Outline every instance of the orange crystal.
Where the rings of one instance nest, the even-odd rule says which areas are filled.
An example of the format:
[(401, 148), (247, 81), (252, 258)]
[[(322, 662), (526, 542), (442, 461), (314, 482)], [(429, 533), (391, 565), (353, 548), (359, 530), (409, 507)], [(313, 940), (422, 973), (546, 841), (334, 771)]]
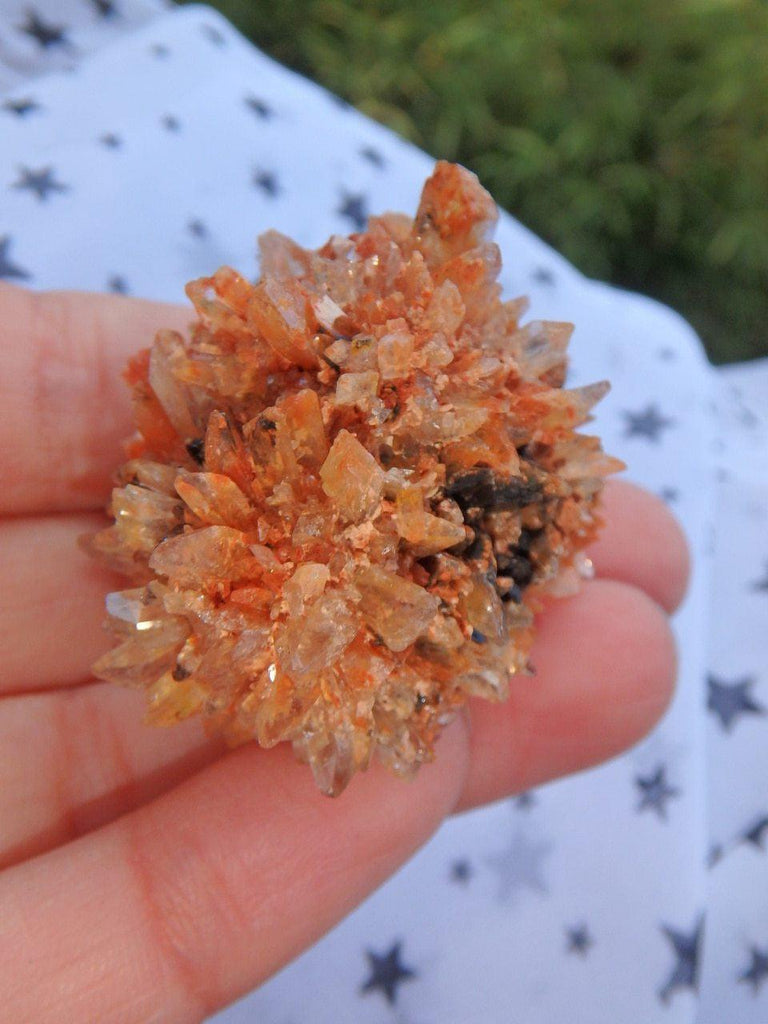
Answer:
[(498, 211), (473, 174), (456, 165), (438, 163), (423, 192), (415, 220), (394, 213), (371, 219), (367, 230), (308, 252), (275, 231), (261, 237), (261, 280), (254, 286), (228, 267), (187, 287), (198, 316), (187, 337), (165, 330), (128, 367), (138, 429), (112, 495), (113, 525), (86, 541), (90, 551), (133, 579), (131, 589), (108, 595), (108, 624), (119, 643), (93, 667), (101, 678), (147, 690), (150, 722), (167, 725), (196, 714), (234, 743), (254, 738), (265, 747), (289, 740), (325, 794), (337, 794), (374, 756), (403, 776), (433, 758), (436, 738), (469, 696), (504, 700), (513, 674), (527, 672), (535, 612), (544, 593), (567, 593), (575, 584), (581, 551), (599, 527), (597, 504), (604, 477), (622, 465), (602, 452), (598, 439), (575, 433), (608, 386), (563, 390), (569, 324), (533, 322), (520, 326), (525, 301), (501, 301), (498, 248), (487, 239)]

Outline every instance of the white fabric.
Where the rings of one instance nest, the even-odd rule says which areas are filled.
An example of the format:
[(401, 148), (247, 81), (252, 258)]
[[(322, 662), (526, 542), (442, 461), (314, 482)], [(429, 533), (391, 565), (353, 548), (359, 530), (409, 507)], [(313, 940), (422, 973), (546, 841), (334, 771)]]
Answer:
[[(754, 829), (768, 813), (768, 686), (765, 614), (768, 607), (767, 367), (712, 372), (692, 331), (678, 316), (654, 302), (587, 280), (512, 218), (503, 216), (497, 234), (504, 258), (503, 284), (508, 295), (530, 294), (532, 317), (574, 320), (573, 383), (610, 378), (614, 389), (598, 410), (596, 428), (607, 450), (627, 460), (630, 476), (670, 501), (687, 530), (695, 562), (691, 590), (674, 623), (680, 650), (680, 682), (673, 706), (655, 733), (628, 753), (605, 766), (451, 821), (403, 870), (334, 931), (262, 988), (216, 1018), (220, 1023), (403, 1024), (549, 1024), (566, 1019), (571, 1024), (767, 1024), (768, 990), (759, 954), (768, 955), (768, 832)], [(432, 162), (414, 148), (259, 53), (214, 12), (198, 6), (160, 15), (96, 49), (72, 72), (25, 80), (0, 100), (0, 275), (36, 287), (106, 289), (181, 301), (184, 282), (228, 262), (250, 276), (256, 273), (254, 236), (273, 225), (307, 245), (320, 245), (330, 233), (349, 232), (366, 212), (413, 209)], [(706, 709), (708, 673), (724, 688), (746, 681), (735, 704), (719, 689), (721, 712)], [(718, 456), (729, 476), (714, 480)], [(17, 111), (20, 99), (33, 100), (33, 109)], [(9, 26), (0, 22), (0, 37), (7, 46)]]
[(87, 54), (120, 37), (129, 29), (144, 24), (169, 5), (158, 0), (60, 0), (39, 4), (31, 4), (25, 0), (0, 0), (0, 92), (21, 86), (30, 76), (54, 70), (74, 72)]

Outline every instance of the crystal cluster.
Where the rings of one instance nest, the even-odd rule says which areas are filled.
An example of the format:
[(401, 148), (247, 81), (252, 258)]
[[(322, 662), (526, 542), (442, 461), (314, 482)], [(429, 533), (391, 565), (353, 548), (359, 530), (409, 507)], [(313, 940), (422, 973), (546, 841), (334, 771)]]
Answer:
[(603, 453), (598, 439), (575, 433), (608, 386), (563, 389), (570, 324), (519, 320), (526, 302), (501, 300), (499, 249), (488, 239), (498, 212), (472, 173), (441, 162), (425, 185), (415, 219), (397, 213), (371, 218), (368, 229), (309, 252), (273, 230), (261, 237), (261, 279), (254, 285), (228, 267), (187, 286), (198, 317), (186, 337), (167, 329), (127, 367), (137, 427), (111, 497), (112, 526), (87, 540), (87, 548), (131, 579), (131, 588), (107, 596), (108, 624), (119, 643), (93, 669), (101, 678), (147, 690), (148, 721), (164, 726), (196, 714), (234, 743), (254, 738), (265, 748), (289, 740), (324, 793), (337, 794), (374, 756), (404, 776), (432, 757), (439, 732), (471, 695), (503, 701), (513, 674), (527, 671), (533, 615), (542, 594), (569, 592), (579, 571), (579, 551), (594, 538), (599, 521), (596, 505), (604, 476), (621, 465)]

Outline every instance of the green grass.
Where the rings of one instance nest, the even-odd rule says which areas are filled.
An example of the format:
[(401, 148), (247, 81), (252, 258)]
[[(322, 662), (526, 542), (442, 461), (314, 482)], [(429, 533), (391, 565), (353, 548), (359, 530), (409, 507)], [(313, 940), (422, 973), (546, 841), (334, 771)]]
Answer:
[(277, 3), (220, 0), (214, 4), (263, 50), (322, 84), (436, 156), (457, 160), (477, 172), (496, 200), (588, 274), (649, 294), (677, 308), (699, 331), (714, 362), (730, 361), (768, 354), (768, 5), (762, 0), (549, 0), (378, 0), (283, 0)]

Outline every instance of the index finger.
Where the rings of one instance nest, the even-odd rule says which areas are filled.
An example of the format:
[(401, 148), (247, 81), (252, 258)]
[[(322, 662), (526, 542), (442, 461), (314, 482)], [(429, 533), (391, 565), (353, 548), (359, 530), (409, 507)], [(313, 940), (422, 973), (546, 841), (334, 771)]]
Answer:
[(131, 430), (130, 395), (120, 375), (130, 354), (150, 345), (158, 328), (184, 329), (193, 318), (192, 311), (174, 305), (115, 296), (72, 292), (33, 292), (5, 284), (0, 289), (0, 403), (4, 411), (0, 423), (0, 514), (21, 514), (98, 508), (106, 502), (114, 470), (124, 458), (122, 442)]

